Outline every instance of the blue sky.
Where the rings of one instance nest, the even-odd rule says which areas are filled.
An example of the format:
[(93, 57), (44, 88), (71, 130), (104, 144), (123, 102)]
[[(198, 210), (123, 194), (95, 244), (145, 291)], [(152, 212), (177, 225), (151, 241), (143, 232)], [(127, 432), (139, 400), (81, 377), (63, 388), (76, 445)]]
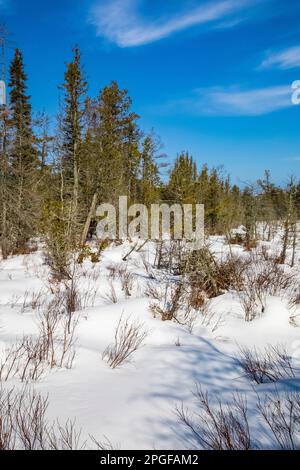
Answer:
[(199, 164), (222, 165), (232, 174), (235, 182), (255, 181), (266, 169), (270, 169), (276, 181), (285, 182), (291, 173), (299, 177), (300, 169), (300, 106), (293, 105), (291, 84), (300, 78), (300, 2), (296, 0), (71, 0), (0, 0), (0, 17), (11, 31), (15, 43), (24, 53), (33, 105), (36, 111), (44, 109), (54, 117), (58, 107), (59, 92), (58, 85), (63, 81), (64, 63), (70, 59), (72, 46), (77, 43), (81, 47), (85, 69), (90, 83), (90, 95), (96, 95), (100, 88), (114, 79), (123, 87), (127, 87), (134, 102), (134, 109), (142, 116), (141, 125), (146, 132), (153, 128), (164, 144), (164, 150), (171, 160), (182, 150), (189, 150)]

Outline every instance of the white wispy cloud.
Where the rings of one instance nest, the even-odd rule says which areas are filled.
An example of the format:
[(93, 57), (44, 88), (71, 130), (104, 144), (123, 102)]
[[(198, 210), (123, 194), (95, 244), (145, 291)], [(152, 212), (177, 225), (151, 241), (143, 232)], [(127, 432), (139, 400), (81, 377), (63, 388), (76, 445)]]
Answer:
[(262, 62), (261, 66), (262, 68), (277, 67), (284, 69), (296, 68), (300, 67), (300, 45), (285, 49), (278, 52), (274, 52), (268, 53), (266, 59)]
[(178, 32), (197, 25), (217, 22), (230, 19), (230, 16), (249, 8), (264, 0), (228, 0), (210, 1), (189, 11), (182, 12), (168, 17), (161, 17), (151, 21), (141, 15), (139, 11), (140, 0), (102, 0), (93, 7), (91, 12), (90, 19), (97, 29), (97, 35), (105, 38), (123, 48), (144, 45), (167, 37), (176, 32)]
[(225, 88), (219, 87), (193, 90), (195, 91), (187, 98), (173, 101), (169, 103), (164, 107), (165, 111), (195, 114), (200, 115), (225, 116), (258, 116), (268, 114), (285, 108), (292, 107), (291, 96), (292, 94), (290, 86), (277, 86), (271, 87), (243, 90), (236, 87)]

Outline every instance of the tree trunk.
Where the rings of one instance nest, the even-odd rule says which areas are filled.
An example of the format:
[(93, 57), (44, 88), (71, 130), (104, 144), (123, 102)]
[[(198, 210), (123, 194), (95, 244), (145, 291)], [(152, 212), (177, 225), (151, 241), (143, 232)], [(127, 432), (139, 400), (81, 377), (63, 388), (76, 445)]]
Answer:
[(83, 231), (81, 236), (80, 245), (83, 246), (85, 245), (89, 229), (91, 224), (92, 218), (95, 213), (97, 202), (98, 196), (96, 192), (93, 197), (89, 212), (85, 223)]
[(295, 222), (293, 229), (293, 241), (292, 252), (292, 256), (291, 267), (294, 267), (295, 263), (296, 252), (297, 242), (297, 222)]
[(8, 253), (7, 234), (7, 217), (6, 205), (4, 202), (3, 206), (2, 223), (1, 246), (2, 256), (3, 260), (6, 260), (8, 257)]
[(288, 249), (289, 231), (290, 229), (289, 220), (286, 220), (284, 230), (283, 242), (282, 251), (279, 260), (279, 264), (285, 264), (286, 259), (287, 247)]

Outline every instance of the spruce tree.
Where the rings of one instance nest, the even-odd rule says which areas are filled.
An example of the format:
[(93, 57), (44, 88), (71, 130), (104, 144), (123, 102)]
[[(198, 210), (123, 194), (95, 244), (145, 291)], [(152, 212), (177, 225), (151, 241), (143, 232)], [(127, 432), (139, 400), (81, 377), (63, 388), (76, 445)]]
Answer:
[(127, 90), (121, 90), (116, 82), (112, 82), (110, 85), (105, 87), (100, 95), (98, 106), (99, 125), (96, 135), (95, 143), (98, 160), (99, 194), (100, 200), (115, 203), (120, 195), (128, 195), (130, 199), (134, 199), (136, 192), (136, 182), (138, 174), (140, 153), (139, 152), (139, 138), (140, 134), (136, 122), (138, 117), (135, 113), (131, 112), (131, 100), (128, 94)]
[(184, 204), (191, 203), (195, 201), (196, 196), (197, 174), (197, 169), (196, 164), (191, 156), (187, 153), (183, 153), (178, 156), (175, 162), (173, 170), (171, 171), (169, 183), (168, 187), (168, 191), (170, 199), (176, 202)]
[(87, 89), (87, 84), (81, 64), (81, 56), (78, 47), (75, 47), (73, 60), (67, 64), (67, 68), (65, 74), (65, 80), (62, 86), (64, 93), (64, 104), (63, 111), (60, 122), (61, 135), (60, 150), (60, 155), (62, 179), (61, 195), (63, 204), (67, 215), (68, 235), (75, 243), (78, 236), (79, 225), (80, 223), (79, 210), (80, 182), (82, 147), (82, 142), (84, 122), (84, 99)]
[(13, 194), (11, 186), (11, 177), (9, 167), (9, 157), (7, 145), (8, 135), (9, 130), (8, 113), (6, 107), (1, 107), (0, 112), (0, 209), (0, 232), (1, 252), (3, 259), (7, 259), (11, 246), (11, 236), (10, 223), (11, 219), (10, 215), (13, 204), (12, 196)]
[(245, 244), (247, 249), (250, 250), (255, 242), (256, 231), (257, 215), (257, 209), (255, 196), (254, 192), (254, 188), (248, 185), (244, 190), (242, 196), (243, 205), (244, 211), (244, 224), (246, 231), (246, 235)]
[(222, 182), (219, 177), (217, 169), (213, 168), (210, 175), (209, 179), (209, 183), (207, 196), (207, 200), (205, 210), (209, 232), (213, 234), (217, 233), (218, 229), (218, 224), (220, 216), (220, 206), (222, 195), (223, 185), (222, 187)]
[(159, 173), (159, 168), (155, 159), (156, 148), (156, 144), (153, 137), (150, 135), (144, 139), (143, 144), (141, 156), (140, 186), (140, 201), (149, 207), (150, 205), (159, 201), (160, 193), (160, 185), (161, 185)]
[(35, 146), (35, 138), (32, 127), (32, 110), (30, 102), (30, 98), (27, 94), (27, 76), (24, 69), (23, 57), (20, 50), (16, 49), (15, 54), (10, 67), (10, 122), (9, 161), (9, 165), (12, 181), (12, 186), (14, 194), (14, 223), (12, 228), (14, 237), (14, 243), (17, 247), (21, 247), (35, 233), (38, 217), (38, 203), (37, 182), (38, 158)]

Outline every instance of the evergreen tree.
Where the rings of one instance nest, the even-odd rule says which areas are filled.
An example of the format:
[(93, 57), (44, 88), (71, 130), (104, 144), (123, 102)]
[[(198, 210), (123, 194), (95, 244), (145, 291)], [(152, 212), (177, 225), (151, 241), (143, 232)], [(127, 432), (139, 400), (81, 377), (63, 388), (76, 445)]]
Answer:
[(51, 136), (49, 131), (50, 125), (50, 119), (48, 115), (44, 112), (38, 114), (35, 123), (35, 128), (37, 129), (36, 134), (37, 149), (39, 162), (41, 171), (47, 170), (51, 165), (49, 161), (49, 156), (53, 148), (53, 143), (54, 139), (52, 135)]
[(220, 206), (222, 194), (222, 183), (219, 178), (217, 170), (213, 169), (210, 174), (209, 181), (207, 196), (207, 201), (205, 207), (205, 213), (207, 220), (207, 226), (210, 233), (215, 234), (218, 230), (218, 223), (220, 215)]
[(246, 241), (245, 239), (247, 249), (251, 249), (252, 245), (255, 240), (256, 233), (257, 213), (257, 209), (255, 196), (253, 187), (247, 186), (243, 192), (242, 197), (244, 212), (243, 220), (246, 231)]
[(78, 235), (79, 217), (79, 199), (82, 146), (82, 142), (84, 123), (84, 99), (87, 89), (87, 85), (81, 64), (81, 56), (78, 47), (75, 47), (73, 60), (67, 64), (64, 84), (61, 86), (64, 91), (64, 106), (60, 124), (61, 134), (60, 153), (62, 180), (62, 186), (61, 193), (65, 209), (68, 214), (68, 233), (75, 243)]
[(10, 99), (11, 123), (14, 133), (12, 145), (12, 167), (18, 169), (20, 164), (27, 165), (27, 170), (29, 165), (35, 169), (37, 165), (37, 154), (33, 144), (35, 143), (32, 127), (32, 110), (30, 102), (30, 98), (27, 94), (27, 76), (24, 70), (23, 56), (20, 50), (16, 49), (14, 57), (10, 67), (10, 79), (9, 83), (10, 89)]
[(176, 159), (173, 170), (171, 172), (170, 178), (168, 186), (169, 197), (176, 202), (183, 204), (194, 203), (196, 196), (197, 172), (196, 164), (191, 156), (187, 153), (183, 153)]
[(153, 137), (149, 135), (144, 139), (143, 144), (141, 156), (140, 186), (140, 201), (149, 207), (150, 205), (159, 201), (160, 193), (160, 184), (159, 169), (157, 163), (155, 159), (156, 148), (156, 144)]
[(95, 142), (99, 161), (98, 167), (100, 200), (104, 201), (117, 202), (119, 196), (127, 194), (134, 201), (139, 165), (139, 153), (138, 149), (139, 141), (139, 133), (136, 122), (138, 116), (130, 111), (131, 105), (131, 100), (126, 89), (121, 91), (116, 82), (112, 82), (110, 85), (105, 87), (101, 93), (99, 101), (98, 111), (99, 115), (99, 127), (97, 133)]
[(9, 158), (7, 146), (9, 128), (8, 121), (8, 114), (6, 106), (0, 109), (0, 208), (0, 231), (1, 251), (3, 259), (7, 259), (11, 248), (11, 229), (10, 225), (12, 209), (14, 204), (12, 197), (13, 194), (11, 184), (11, 176), (9, 166)]
[(125, 107), (124, 109), (126, 113), (124, 117), (123, 128), (124, 141), (123, 144), (123, 157), (124, 179), (126, 193), (129, 199), (133, 202), (135, 202), (137, 198), (137, 191), (138, 187), (137, 183), (139, 174), (140, 160), (141, 154), (140, 156), (139, 146), (141, 134), (136, 121), (140, 117), (136, 114), (129, 111), (132, 103), (131, 99), (125, 95), (125, 99), (124, 101)]
[(14, 194), (14, 223), (12, 228), (13, 232), (15, 246), (20, 247), (35, 233), (38, 217), (38, 198), (37, 187), (38, 177), (37, 173), (38, 169), (38, 158), (35, 146), (35, 138), (32, 127), (32, 111), (30, 102), (30, 98), (27, 94), (27, 76), (24, 69), (23, 56), (19, 49), (16, 49), (15, 54), (10, 67), (10, 79), (9, 83), (10, 89), (10, 139), (8, 144), (9, 160), (9, 165), (12, 181), (12, 187)]

